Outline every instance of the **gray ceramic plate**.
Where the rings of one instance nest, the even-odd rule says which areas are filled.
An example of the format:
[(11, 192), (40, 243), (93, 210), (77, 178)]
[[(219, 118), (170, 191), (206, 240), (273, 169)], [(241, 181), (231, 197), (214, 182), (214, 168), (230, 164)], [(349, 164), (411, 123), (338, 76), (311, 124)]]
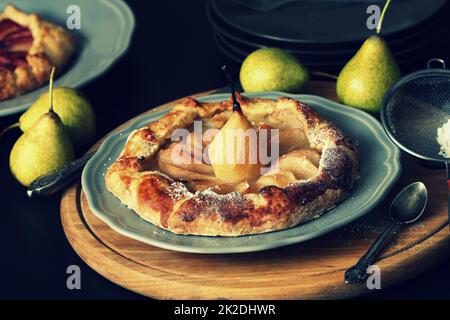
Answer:
[[(215, 237), (176, 235), (145, 221), (124, 205), (114, 196), (107, 191), (104, 181), (105, 170), (116, 158), (122, 149), (130, 132), (156, 120), (166, 114), (168, 110), (141, 117), (128, 127), (112, 135), (105, 140), (98, 151), (85, 167), (82, 177), (82, 185), (92, 212), (120, 234), (159, 247), (172, 250), (197, 253), (230, 253), (260, 251), (297, 243), (317, 237), (347, 224), (367, 213), (380, 203), (397, 179), (401, 170), (398, 150), (385, 133), (380, 123), (372, 116), (362, 111), (344, 106), (320, 97), (309, 95), (290, 95), (282, 93), (272, 92), (250, 95), (256, 97), (275, 98), (281, 95), (289, 96), (311, 105), (321, 114), (332, 121), (354, 140), (359, 151), (360, 159), (360, 177), (348, 198), (336, 207), (319, 218), (292, 228), (264, 234), (235, 237)], [(207, 102), (228, 99), (229, 95), (219, 94), (200, 98), (198, 100)]]
[[(77, 52), (65, 70), (55, 81), (55, 86), (79, 87), (101, 75), (125, 52), (129, 45), (134, 27), (134, 17), (128, 6), (122, 0), (41, 0), (37, 1), (23, 0), (0, 0), (0, 11), (8, 3), (12, 3), (19, 8), (25, 11), (38, 13), (43, 17), (64, 27), (66, 26), (66, 20), (69, 16), (66, 9), (73, 4), (79, 6), (81, 13), (81, 30), (70, 30), (77, 43)], [(20, 112), (28, 108), (47, 88), (43, 87), (15, 98), (0, 102), (0, 116), (3, 116)]]

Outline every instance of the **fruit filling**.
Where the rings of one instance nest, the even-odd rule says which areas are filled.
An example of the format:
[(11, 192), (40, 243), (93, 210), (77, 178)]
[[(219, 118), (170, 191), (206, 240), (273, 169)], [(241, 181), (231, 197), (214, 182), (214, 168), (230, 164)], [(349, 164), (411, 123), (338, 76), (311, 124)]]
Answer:
[[(288, 184), (303, 180), (307, 180), (315, 176), (319, 172), (320, 152), (311, 147), (302, 128), (279, 128), (278, 133), (278, 157), (275, 162), (260, 166), (266, 167), (266, 171), (257, 175), (247, 174), (252, 168), (248, 164), (241, 167), (224, 165), (223, 174), (224, 178), (218, 176), (214, 166), (214, 159), (207, 159), (208, 151), (211, 147), (211, 143), (222, 130), (208, 135), (198, 136), (202, 141), (196, 141), (195, 133), (188, 129), (190, 133), (186, 142), (172, 142), (164, 146), (158, 153), (157, 162), (152, 169), (160, 171), (175, 179), (184, 181), (190, 190), (194, 192), (212, 188), (216, 193), (225, 194), (231, 192), (252, 193), (258, 192), (262, 188), (269, 185), (274, 185), (284, 189)], [(232, 113), (227, 110), (203, 122), (205, 129), (213, 128), (222, 129), (231, 117)], [(264, 123), (254, 123), (255, 130), (266, 129), (274, 129), (273, 127)], [(234, 174), (232, 170), (239, 170), (234, 176), (245, 177), (235, 181), (229, 178)]]
[(9, 19), (0, 20), (0, 68), (14, 69), (18, 66), (27, 64), (27, 59), (26, 61), (27, 54), (33, 42), (33, 37), (29, 29), (20, 25)]

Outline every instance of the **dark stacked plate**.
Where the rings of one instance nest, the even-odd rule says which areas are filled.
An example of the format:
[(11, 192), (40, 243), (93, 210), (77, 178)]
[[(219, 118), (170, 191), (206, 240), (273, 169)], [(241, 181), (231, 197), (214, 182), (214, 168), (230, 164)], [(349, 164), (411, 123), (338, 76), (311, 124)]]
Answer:
[[(377, 4), (381, 9), (385, 1), (350, 0), (346, 1), (324, 0), (292, 0), (284, 5), (269, 11), (256, 10), (248, 6), (263, 0), (209, 0), (207, 7), (207, 16), (213, 30), (213, 35), (217, 45), (225, 54), (239, 63), (251, 52), (262, 47), (279, 47), (292, 53), (307, 67), (324, 70), (338, 70), (352, 57), (367, 37), (374, 34), (376, 30), (369, 30), (366, 26), (366, 21), (369, 16), (366, 11), (369, 4)], [(403, 64), (420, 58), (424, 48), (435, 42), (448, 29), (445, 27), (450, 5), (447, 0), (398, 0), (391, 3), (383, 24), (382, 35), (389, 44), (394, 55), (399, 63)]]

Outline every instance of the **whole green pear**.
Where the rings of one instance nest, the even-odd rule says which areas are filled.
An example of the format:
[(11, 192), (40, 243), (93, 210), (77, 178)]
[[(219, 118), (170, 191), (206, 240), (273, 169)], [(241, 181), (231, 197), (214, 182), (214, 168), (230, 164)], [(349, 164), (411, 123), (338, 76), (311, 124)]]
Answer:
[(297, 90), (307, 82), (309, 78), (309, 74), (307, 69), (301, 65), (297, 58), (293, 56), (289, 53), (278, 48), (261, 48), (248, 55), (242, 64), (240, 71), (240, 82), (245, 92), (276, 91), (292, 92)]
[(22, 185), (27, 186), (34, 180), (39, 177), (58, 169), (74, 160), (74, 152), (71, 140), (59, 116), (54, 111), (50, 111), (40, 116), (35, 123), (22, 134), (13, 146), (10, 156), (10, 168), (12, 173), (15, 177)]
[(386, 92), (390, 86), (397, 82), (401, 74), (398, 66), (388, 47), (387, 43), (381, 38), (377, 36), (370, 36), (363, 44), (359, 50), (353, 57), (344, 67), (340, 73), (336, 85), (337, 95), (340, 101), (346, 105), (362, 109), (372, 113), (376, 113), (380, 111), (383, 98)]
[[(53, 88), (53, 108), (62, 121), (68, 132), (75, 146), (79, 147), (84, 146), (92, 141), (95, 136), (96, 130), (96, 121), (94, 112), (91, 105), (88, 100), (77, 91), (71, 88), (63, 87)], [(19, 125), (21, 130), (25, 132), (30, 128), (41, 115), (47, 113), (49, 108), (48, 103), (50, 93), (46, 92), (39, 97), (32, 105), (19, 119)]]

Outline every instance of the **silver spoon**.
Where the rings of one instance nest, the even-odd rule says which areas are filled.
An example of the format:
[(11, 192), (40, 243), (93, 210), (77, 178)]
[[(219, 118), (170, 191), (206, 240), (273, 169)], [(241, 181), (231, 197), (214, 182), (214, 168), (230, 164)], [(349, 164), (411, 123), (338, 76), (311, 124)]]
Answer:
[(77, 159), (61, 168), (55, 171), (40, 177), (34, 180), (28, 187), (27, 194), (30, 198), (38, 196), (47, 196), (53, 194), (80, 177), (82, 169), (89, 159), (94, 155), (95, 151), (85, 154), (82, 158)]
[(421, 182), (415, 182), (404, 188), (395, 198), (388, 209), (393, 220), (391, 224), (387, 227), (385, 229), (375, 242), (371, 245), (365, 255), (361, 257), (357, 264), (346, 270), (345, 275), (345, 283), (355, 283), (363, 281), (368, 276), (367, 271), (368, 267), (373, 264), (373, 263), (389, 238), (395, 228), (399, 225), (409, 224), (418, 220), (422, 215), (426, 208), (428, 197), (426, 186)]

